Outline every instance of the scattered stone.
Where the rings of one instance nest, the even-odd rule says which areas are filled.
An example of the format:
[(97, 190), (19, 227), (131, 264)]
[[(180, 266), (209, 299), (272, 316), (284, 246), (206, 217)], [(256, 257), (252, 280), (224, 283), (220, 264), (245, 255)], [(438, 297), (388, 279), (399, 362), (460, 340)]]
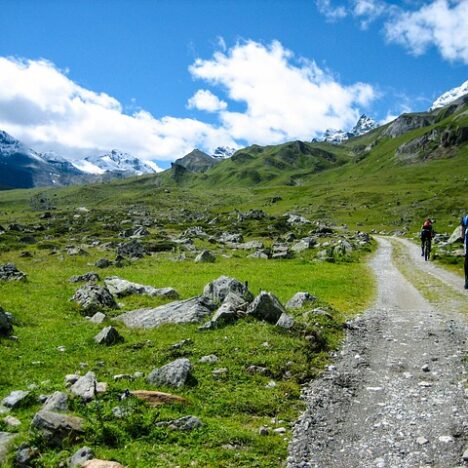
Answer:
[(179, 295), (173, 288), (154, 288), (154, 287), (131, 282), (120, 278), (116, 276), (105, 278), (105, 284), (111, 294), (118, 297), (124, 297), (132, 294), (147, 295), (153, 297), (163, 297), (169, 299), (178, 299)]
[(189, 431), (201, 427), (203, 424), (200, 419), (194, 416), (185, 416), (178, 419), (169, 421), (163, 421), (155, 424), (158, 426), (163, 427), (167, 427), (170, 429), (174, 430)]
[(424, 437), (421, 436), (416, 439), (416, 443), (419, 445), (424, 445), (428, 443), (429, 441)]
[(271, 380), (264, 386), (267, 388), (274, 388), (278, 385), (277, 384), (275, 381)]
[(114, 375), (113, 378), (114, 381), (129, 380), (131, 381), (135, 379), (134, 375), (126, 374), (116, 374), (118, 375)]
[(83, 314), (88, 316), (93, 315), (100, 310), (106, 308), (116, 309), (118, 306), (112, 295), (106, 287), (102, 287), (94, 284), (87, 284), (77, 290), (72, 298), (73, 301), (77, 303)]
[(142, 258), (146, 254), (146, 250), (144, 246), (137, 240), (133, 239), (133, 240), (119, 244), (117, 251), (117, 255), (122, 257), (131, 258)]
[(212, 371), (212, 373), (213, 377), (218, 378), (223, 378), (227, 376), (229, 371), (228, 372), (228, 368), (219, 368)]
[(97, 312), (88, 320), (92, 323), (97, 324), (101, 324), (105, 321), (106, 317), (107, 316), (103, 313), (101, 312)]
[(108, 326), (103, 329), (94, 337), (94, 341), (98, 344), (109, 346), (120, 343), (124, 341), (124, 339), (114, 327)]
[(292, 258), (292, 254), (289, 248), (289, 244), (277, 244), (279, 243), (272, 245), (272, 253), (271, 258), (274, 259), (287, 259)]
[(291, 247), (291, 250), (298, 253), (303, 251), (308, 250), (314, 247), (316, 243), (315, 239), (311, 237), (307, 237), (301, 239)]
[(4, 462), (10, 445), (12, 441), (17, 435), (17, 434), (10, 433), (6, 432), (0, 432), (0, 463)]
[(113, 263), (109, 260), (105, 258), (101, 258), (103, 259), (100, 259), (95, 262), (95, 266), (102, 269), (110, 267)]
[(172, 345), (171, 345), (170, 349), (174, 349), (173, 350), (182, 348), (182, 347), (193, 344), (193, 341), (190, 339), (184, 339), (180, 341)]
[(242, 234), (223, 233), (218, 239), (220, 243), (239, 243), (243, 242), (243, 238)]
[(316, 301), (317, 299), (316, 297), (312, 295), (308, 292), (297, 292), (286, 304), (286, 308), (301, 308), (306, 306)]
[(276, 428), (272, 431), (275, 432), (277, 434), (285, 434), (287, 430), (283, 427), (278, 427), (280, 428)]
[(100, 278), (98, 274), (94, 272), (89, 272), (82, 275), (73, 276), (69, 278), (69, 282), (73, 283), (82, 282), (96, 282), (100, 280)]
[(213, 329), (222, 327), (234, 323), (238, 320), (238, 316), (235, 308), (231, 304), (227, 303), (223, 303), (215, 313), (209, 322), (202, 326), (199, 330)]
[(218, 357), (215, 355), (207, 355), (202, 357), (201, 357), (199, 361), (201, 363), (213, 364), (217, 362), (218, 361)]
[(21, 425), (21, 421), (17, 418), (13, 416), (9, 415), (5, 417), (4, 416), (3, 420), (7, 425), (13, 427), (17, 427)]
[(156, 368), (147, 376), (147, 382), (153, 385), (164, 385), (179, 388), (190, 383), (193, 378), (191, 373), (192, 369), (192, 366), (189, 360), (185, 358), (180, 358), (160, 368)]
[(294, 318), (291, 316), (285, 313), (283, 313), (280, 317), (276, 324), (276, 326), (286, 329), (291, 329), (294, 325)]
[(70, 391), (75, 395), (80, 397), (85, 401), (89, 401), (93, 399), (97, 391), (97, 382), (96, 377), (94, 373), (90, 371), (83, 376), (78, 378), (78, 380), (71, 386)]
[(129, 393), (139, 399), (146, 401), (152, 406), (160, 406), (164, 404), (172, 404), (177, 403), (182, 404), (187, 403), (185, 399), (179, 396), (167, 393), (155, 391), (145, 390), (136, 390)]
[(42, 410), (49, 411), (59, 412), (68, 410), (68, 397), (66, 393), (58, 391), (55, 391), (52, 395), (48, 397), (42, 409)]
[(452, 436), (441, 436), (437, 439), (441, 442), (444, 443), (450, 443), (454, 442), (454, 440)]
[(422, 366), (421, 369), (424, 372), (430, 372), (430, 368), (428, 364), (426, 364)]
[(292, 225), (303, 225), (310, 224), (310, 221), (304, 217), (299, 215), (291, 214), (290, 213), (287, 219), (287, 223), (291, 224)]
[(223, 302), (227, 295), (231, 292), (241, 297), (247, 302), (251, 302), (253, 298), (253, 294), (249, 291), (246, 283), (242, 283), (236, 279), (224, 275), (206, 285), (203, 291), (203, 296), (207, 297), (217, 303)]
[(66, 252), (70, 256), (88, 256), (89, 254), (87, 251), (80, 247), (69, 247)]
[(84, 468), (126, 468), (121, 464), (117, 462), (98, 459), (92, 459), (87, 461), (81, 466)]
[(260, 366), (255, 365), (251, 365), (246, 369), (249, 374), (258, 374), (262, 375), (267, 376), (271, 375), (271, 371), (268, 368)]
[(71, 441), (75, 441), (81, 437), (84, 432), (83, 427), (84, 420), (82, 418), (49, 411), (39, 411), (34, 417), (31, 424), (32, 427), (37, 430), (44, 436), (44, 440), (47, 444), (56, 446), (61, 444), (64, 439)]
[(197, 297), (186, 300), (177, 301), (154, 308), (145, 308), (127, 312), (117, 317), (116, 320), (122, 321), (127, 327), (134, 328), (155, 328), (168, 323), (180, 324), (189, 323), (198, 323), (202, 321), (210, 315), (214, 305), (208, 300), (202, 297)]
[(213, 263), (217, 260), (214, 254), (207, 250), (203, 250), (203, 251), (199, 253), (195, 259), (195, 263)]
[(38, 448), (29, 446), (27, 443), (23, 443), (17, 448), (14, 460), (14, 468), (29, 468), (34, 465), (34, 460), (40, 457), (40, 453)]
[(80, 377), (78, 374), (67, 374), (64, 379), (65, 380), (65, 384), (66, 386), (70, 386), (74, 384)]
[(77, 450), (70, 459), (69, 463), (70, 467), (80, 467), (87, 461), (93, 459), (94, 455), (93, 450), (90, 448), (85, 446)]
[(13, 263), (8, 263), (0, 265), (0, 281), (20, 281), (26, 279), (26, 274), (18, 270)]
[(30, 394), (30, 392), (28, 391), (16, 390), (18, 391), (13, 391), (6, 397), (2, 400), (1, 404), (6, 407), (9, 408), (15, 408), (22, 405)]
[(249, 306), (247, 310), (247, 314), (252, 316), (259, 320), (265, 321), (276, 325), (282, 314), (286, 312), (283, 307), (279, 301), (273, 294), (266, 292), (262, 291), (254, 300)]
[(257, 251), (252, 253), (248, 255), (248, 258), (261, 259), (268, 259), (269, 257), (267, 251), (263, 250), (259, 250)]
[(236, 249), (247, 250), (259, 250), (264, 248), (264, 243), (258, 240), (253, 240), (245, 243), (232, 244), (228, 246)]
[(259, 435), (264, 436), (265, 436), (269, 435), (269, 431), (268, 427), (264, 426), (261, 426), (259, 429)]
[(10, 336), (13, 331), (13, 327), (11, 315), (7, 313), (0, 307), (0, 336)]

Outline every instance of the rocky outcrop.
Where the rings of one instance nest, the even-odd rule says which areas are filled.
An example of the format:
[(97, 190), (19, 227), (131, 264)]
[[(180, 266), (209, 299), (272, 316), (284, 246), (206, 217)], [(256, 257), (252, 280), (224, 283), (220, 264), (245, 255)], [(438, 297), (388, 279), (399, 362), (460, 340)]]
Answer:
[(252, 316), (259, 320), (268, 322), (276, 325), (282, 314), (286, 313), (285, 309), (277, 298), (272, 294), (268, 292), (261, 292), (247, 308), (247, 315)]
[(49, 411), (39, 411), (34, 417), (32, 421), (31, 426), (43, 435), (44, 440), (49, 445), (55, 446), (60, 444), (65, 439), (72, 441), (78, 440), (84, 433), (83, 427), (84, 419), (77, 417)]
[(172, 430), (186, 431), (190, 431), (197, 428), (201, 427), (203, 425), (199, 418), (192, 416), (185, 416), (175, 420), (164, 421), (157, 423), (156, 422), (156, 426), (163, 427), (167, 427)]
[(179, 296), (176, 290), (172, 288), (155, 288), (151, 286), (134, 283), (115, 276), (105, 278), (105, 285), (111, 294), (117, 297), (123, 297), (134, 294), (143, 295), (147, 295), (153, 297), (161, 297), (169, 299), (177, 299)]
[(91, 316), (100, 310), (108, 308), (111, 309), (116, 309), (118, 306), (112, 295), (106, 287), (102, 287), (94, 284), (88, 284), (77, 290), (72, 298), (72, 301), (76, 302), (80, 310), (83, 315)]
[(286, 304), (286, 308), (301, 308), (306, 306), (316, 301), (316, 297), (307, 292), (297, 292)]
[(241, 282), (234, 278), (228, 277), (224, 275), (206, 285), (203, 291), (203, 296), (207, 297), (216, 303), (223, 302), (227, 295), (231, 292), (243, 298), (249, 302), (253, 299), (253, 295), (248, 289), (247, 284)]
[(436, 116), (432, 115), (428, 113), (422, 113), (418, 114), (403, 114), (391, 123), (389, 125), (382, 133), (383, 136), (388, 136), (392, 138), (395, 138), (408, 132), (415, 129), (432, 125), (436, 122)]
[(100, 278), (98, 274), (94, 272), (89, 272), (82, 275), (76, 275), (69, 278), (69, 282), (73, 283), (80, 282), (96, 282), (100, 280)]
[(0, 281), (20, 281), (26, 279), (26, 274), (18, 270), (14, 263), (7, 263), (0, 266)]

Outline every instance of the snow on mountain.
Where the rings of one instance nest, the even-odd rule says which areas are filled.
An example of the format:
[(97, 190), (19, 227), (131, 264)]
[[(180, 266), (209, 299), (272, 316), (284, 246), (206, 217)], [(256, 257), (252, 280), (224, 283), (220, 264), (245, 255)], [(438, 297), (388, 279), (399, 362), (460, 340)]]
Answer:
[(369, 117), (364, 114), (362, 114), (359, 119), (355, 126), (353, 128), (350, 133), (354, 136), (360, 136), (378, 127), (378, 125), (373, 119)]
[(378, 124), (372, 119), (364, 114), (362, 114), (357, 122), (350, 132), (346, 132), (342, 130), (331, 129), (327, 129), (324, 133), (321, 139), (315, 141), (321, 141), (328, 142), (336, 144), (342, 143), (350, 138), (360, 136), (378, 127)]
[(93, 156), (87, 157), (82, 160), (72, 162), (79, 169), (85, 172), (93, 174), (103, 174), (107, 172), (119, 172), (136, 175), (151, 174), (161, 170), (154, 162), (144, 161), (127, 153), (116, 150), (112, 150), (112, 151), (103, 155)]
[(37, 160), (42, 160), (41, 156), (36, 152), (25, 145), (4, 131), (0, 131), (0, 156), (7, 157), (16, 154), (22, 154)]
[(220, 146), (216, 148), (214, 152), (211, 156), (216, 159), (221, 160), (227, 159), (231, 157), (235, 152), (237, 148), (226, 146)]
[(321, 141), (328, 142), (336, 144), (338, 144), (348, 139), (349, 137), (349, 133), (342, 130), (332, 129), (327, 129), (324, 133)]
[(460, 86), (452, 89), (444, 93), (435, 100), (429, 110), (430, 111), (443, 107), (462, 96), (468, 93), (468, 79)]

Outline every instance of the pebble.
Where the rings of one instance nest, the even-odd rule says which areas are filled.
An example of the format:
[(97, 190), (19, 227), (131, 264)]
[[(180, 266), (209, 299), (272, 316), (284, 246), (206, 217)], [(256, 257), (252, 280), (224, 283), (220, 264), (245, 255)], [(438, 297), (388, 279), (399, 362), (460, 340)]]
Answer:
[(424, 372), (430, 372), (430, 368), (428, 364), (426, 364), (422, 366), (421, 369)]
[(441, 436), (437, 439), (441, 442), (446, 443), (450, 443), (454, 441), (452, 436)]
[(429, 442), (426, 438), (421, 436), (416, 439), (416, 442), (420, 445), (424, 445), (428, 443)]

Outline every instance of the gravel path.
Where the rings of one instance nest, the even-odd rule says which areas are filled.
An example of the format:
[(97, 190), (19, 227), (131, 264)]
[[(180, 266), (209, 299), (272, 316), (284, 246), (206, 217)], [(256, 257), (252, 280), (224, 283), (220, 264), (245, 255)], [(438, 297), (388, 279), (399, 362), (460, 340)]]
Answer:
[(466, 372), (462, 357), (466, 356), (468, 329), (467, 317), (455, 311), (434, 309), (402, 275), (394, 265), (391, 258), (392, 246), (388, 239), (378, 239), (379, 248), (371, 263), (378, 280), (378, 298), (373, 308), (350, 324), (347, 340), (328, 371), (303, 391), (308, 407), (295, 426), (293, 439), (289, 448), (288, 467), (357, 467), (433, 467), (448, 468), (468, 465), (468, 461), (463, 461), (463, 454), (468, 447), (468, 420)]

